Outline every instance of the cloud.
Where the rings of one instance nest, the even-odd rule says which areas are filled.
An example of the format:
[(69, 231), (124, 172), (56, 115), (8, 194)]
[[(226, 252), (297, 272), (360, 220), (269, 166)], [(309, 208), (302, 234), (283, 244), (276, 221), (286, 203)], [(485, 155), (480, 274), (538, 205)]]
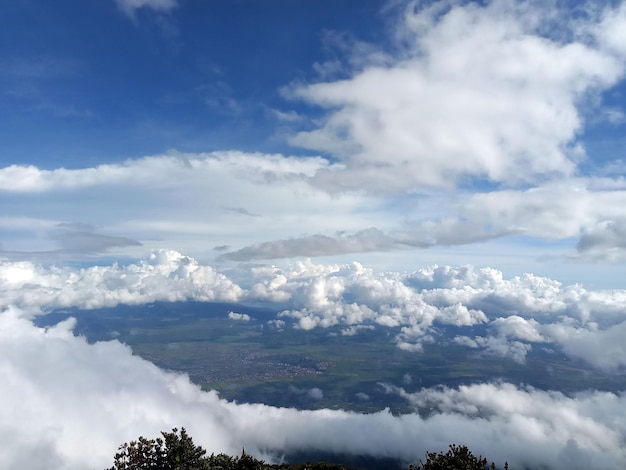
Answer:
[[(608, 371), (620, 371), (626, 366), (622, 335), (626, 319), (623, 310), (626, 290), (588, 290), (577, 284), (567, 286), (548, 278), (528, 274), (505, 279), (501, 271), (491, 268), (432, 266), (408, 273), (376, 273), (360, 264), (336, 265), (313, 264), (310, 260), (297, 262), (285, 268), (264, 266), (231, 268), (229, 273), (235, 281), (211, 267), (173, 250), (159, 250), (140, 261), (122, 266), (117, 264), (78, 269), (70, 267), (42, 266), (26, 261), (0, 261), (0, 309), (12, 306), (43, 312), (58, 308), (74, 307), (88, 309), (125, 304), (140, 304), (158, 301), (197, 301), (271, 305), (277, 313), (270, 323), (280, 329), (295, 327), (304, 330), (335, 327), (344, 335), (358, 335), (374, 329), (389, 328), (397, 347), (419, 353), (425, 344), (440, 340), (447, 328), (455, 328), (455, 343), (523, 363), (533, 347), (539, 345), (561, 351), (572, 358), (585, 360), (591, 366)], [(247, 314), (232, 312), (228, 318), (245, 321)]]
[[(1, 433), (5, 444), (0, 451), (0, 467), (30, 470), (53, 466), (60, 470), (103, 468), (111, 464), (117, 446), (138, 436), (155, 437), (160, 431), (185, 426), (196, 442), (211, 452), (239, 453), (242, 447), (255, 455), (270, 459), (286, 454), (304, 451), (320, 451), (375, 456), (392, 456), (415, 462), (428, 450), (445, 450), (450, 442), (460, 442), (500, 463), (506, 460), (515, 468), (547, 466), (556, 470), (589, 468), (589, 461), (599, 468), (622, 469), (626, 459), (622, 444), (626, 406), (624, 395), (597, 391), (569, 396), (506, 384), (480, 384), (452, 389), (424, 389), (414, 394), (390, 388), (390, 393), (400, 393), (418, 409), (429, 410), (423, 418), (418, 412), (394, 417), (389, 411), (365, 414), (333, 410), (301, 411), (255, 404), (235, 404), (220, 399), (216, 392), (203, 392), (185, 376), (162, 371), (152, 364), (132, 354), (130, 349), (116, 341), (88, 344), (85, 339), (73, 335), (71, 320), (46, 329), (36, 327), (23, 317), (29, 313), (11, 308), (0, 313), (0, 393)], [(323, 391), (315, 388), (303, 391), (310, 400), (322, 399)]]
[[(583, 228), (591, 226), (604, 219), (622, 218), (624, 215), (620, 208), (613, 206), (626, 200), (626, 193), (623, 180), (574, 179), (544, 185), (526, 190), (508, 190), (474, 194), (461, 203), (459, 212), (464, 218), (500, 229), (540, 238), (564, 239), (570, 237), (577, 237)], [(463, 225), (459, 223), (454, 228), (460, 229)]]
[(232, 320), (239, 321), (248, 322), (252, 319), (251, 318), (248, 314), (242, 313), (232, 312), (234, 311), (229, 311), (228, 314), (228, 318)]
[[(541, 391), (528, 387), (519, 388), (507, 383), (464, 386), (454, 390), (446, 387), (435, 389), (426, 389), (410, 394), (399, 388), (389, 387), (389, 390), (405, 397), (419, 409), (430, 410), (434, 413), (460, 413), (465, 416), (472, 416), (494, 427), (502, 425), (507, 428), (507, 433), (517, 434), (522, 438), (533, 443), (533, 452), (543, 453), (547, 438), (560, 443), (561, 461), (543, 462), (549, 468), (560, 468), (569, 465), (580, 468), (586, 468), (592, 461), (571, 462), (572, 458), (582, 447), (593, 447), (600, 453), (605, 446), (619, 445), (623, 438), (623, 434), (612, 421), (602, 424), (589, 417), (596, 413), (604, 414), (608, 404), (624, 398), (620, 395), (598, 392), (587, 392), (569, 397), (555, 391)], [(521, 447), (513, 452), (524, 452)], [(597, 462), (593, 464), (604, 466)]]
[[(529, 344), (518, 341), (510, 341), (501, 336), (493, 337), (495, 336), (484, 337), (478, 336), (474, 338), (475, 344), (483, 348), (487, 354), (492, 354), (498, 357), (509, 358), (519, 364), (524, 364), (526, 361), (526, 357), (532, 346)], [(474, 347), (472, 344), (470, 347)]]
[(617, 220), (607, 220), (600, 222), (586, 230), (581, 236), (577, 244), (577, 251), (584, 256), (598, 259), (619, 261), (623, 259), (626, 254), (626, 219), (619, 219)]
[[(8, 259), (36, 259), (40, 261), (55, 261), (73, 259), (73, 260), (91, 258), (109, 252), (113, 249), (132, 246), (142, 246), (141, 242), (126, 237), (107, 235), (97, 232), (95, 226), (89, 224), (71, 223), (57, 223), (49, 221), (41, 221), (15, 218), (11, 218), (6, 221), (6, 226), (14, 230), (21, 225), (26, 228), (38, 226), (39, 230), (46, 229), (48, 238), (60, 248), (43, 251), (20, 251), (16, 250), (10, 251), (0, 249), (0, 255)], [(4, 225), (3, 221), (0, 221), (0, 228)]]
[(42, 309), (50, 309), (66, 307), (76, 307), (89, 309), (122, 304), (139, 304), (157, 301), (180, 301), (189, 300), (212, 301), (239, 301), (243, 290), (227, 278), (210, 267), (201, 265), (195, 260), (172, 250), (162, 250), (153, 253), (146, 259), (137, 264), (104, 266), (95, 266), (79, 270), (69, 268), (45, 267), (28, 262), (0, 262), (0, 287), (3, 293), (0, 307), (15, 305), (23, 308)]
[(310, 400), (317, 401), (324, 399), (323, 391), (316, 387), (309, 389), (301, 389), (290, 384), (289, 389), (288, 389), (290, 393), (304, 397)]
[(244, 208), (240, 208), (224, 207), (224, 210), (237, 214), (243, 215), (251, 217), (259, 217), (259, 214), (255, 214), (250, 212)]
[[(68, 221), (68, 207), (73, 208), (69, 220), (97, 227), (105, 227), (110, 234), (123, 234), (123, 238), (140, 241), (145, 248), (139, 251), (133, 243), (115, 250), (122, 255), (135, 258), (148, 251), (166, 246), (181, 251), (198, 253), (207, 251), (207, 246), (233, 246), (232, 251), (261, 239), (277, 239), (308, 232), (335, 230), (339, 227), (353, 232), (372, 225), (372, 211), (377, 211), (377, 204), (365, 195), (349, 194), (333, 197), (310, 184), (310, 179), (319, 169), (331, 165), (328, 161), (319, 157), (299, 158), (280, 155), (252, 154), (232, 151), (201, 154), (173, 153), (90, 167), (74, 169), (57, 168), (48, 170), (32, 166), (11, 165), (0, 169), (0, 194), (3, 199), (15, 201), (7, 206), (0, 220), (0, 233), (4, 249), (12, 252), (51, 251), (58, 248), (58, 240), (50, 239), (50, 234), (62, 231), (55, 225)], [(377, 221), (384, 224), (388, 218), (384, 216)]]
[[(396, 251), (464, 245), (520, 236), (544, 240), (564, 240), (562, 252), (551, 254), (562, 259), (587, 262), (624, 260), (625, 248), (619, 241), (620, 227), (626, 222), (626, 184), (621, 177), (579, 177), (547, 182), (535, 187), (452, 194), (436, 191), (413, 196), (377, 196), (360, 190), (331, 195), (318, 185), (318, 177), (326, 171), (341, 172), (338, 166), (321, 157), (290, 157), (282, 155), (252, 154), (232, 151), (194, 154), (174, 152), (88, 168), (47, 170), (32, 166), (11, 165), (0, 169), (0, 193), (20, 204), (8, 205), (0, 223), (4, 252), (12, 258), (33, 259), (37, 251), (40, 261), (76, 259), (77, 253), (71, 246), (80, 245), (94, 257), (113, 248), (120, 256), (137, 257), (144, 253), (138, 246), (151, 250), (165, 246), (196, 255), (207, 251), (206, 246), (230, 246), (219, 255), (218, 261), (242, 261)], [(72, 207), (72, 220), (79, 222), (71, 231), (66, 223), (68, 204)], [(108, 234), (97, 234), (93, 227), (106, 227)]]
[(626, 346), (623, 341), (623, 336), (626, 332), (626, 320), (601, 329), (594, 323), (586, 328), (575, 325), (561, 324), (546, 325), (544, 329), (561, 345), (564, 352), (572, 357), (580, 358), (603, 370), (610, 372), (618, 371), (626, 366)]
[(316, 234), (256, 243), (222, 255), (222, 259), (241, 261), (259, 259), (278, 259), (288, 257), (337, 255), (337, 254), (393, 251), (412, 248), (426, 248), (472, 244), (508, 237), (523, 236), (546, 240), (579, 240), (571, 245), (573, 250), (553, 253), (556, 258), (619, 262), (626, 256), (626, 248), (620, 236), (626, 223), (626, 215), (622, 208), (626, 206), (625, 184), (622, 178), (572, 178), (522, 190), (511, 189), (472, 193), (449, 197), (442, 203), (433, 198), (438, 215), (416, 213), (413, 220), (407, 220), (385, 231), (375, 227), (354, 232), (342, 232), (334, 235)]
[(516, 315), (512, 315), (505, 318), (498, 318), (493, 321), (491, 325), (495, 326), (500, 336), (512, 337), (531, 342), (544, 342), (545, 338), (538, 332), (539, 323), (532, 318), (528, 320)]
[(58, 242), (62, 250), (66, 252), (86, 254), (104, 252), (111, 248), (129, 246), (141, 246), (141, 242), (124, 237), (119, 237), (106, 235), (95, 233), (95, 227), (87, 224), (65, 223), (57, 225), (58, 229), (51, 237)]
[(322, 256), (371, 251), (385, 251), (396, 248), (401, 245), (395, 240), (374, 227), (351, 234), (340, 234), (334, 237), (319, 234), (296, 238), (259, 243), (239, 249), (239, 250), (221, 255), (219, 259), (226, 259), (238, 261), (245, 261), (259, 259), (273, 259), (306, 256)]
[[(558, 281), (529, 274), (505, 279), (501, 271), (491, 268), (431, 266), (408, 274), (388, 273), (379, 276), (357, 263), (350, 265), (316, 265), (309, 262), (297, 262), (289, 269), (254, 269), (255, 280), (247, 293), (247, 298), (276, 302), (289, 307), (278, 315), (284, 319), (290, 318), (298, 328), (305, 330), (343, 326), (347, 333), (356, 334), (363, 325), (401, 329), (394, 339), (401, 349), (418, 352), (422, 350), (422, 342), (432, 342), (438, 328), (486, 325), (490, 335), (457, 335), (456, 342), (523, 363), (535, 343), (551, 345), (600, 369), (615, 370), (623, 367), (622, 342), (618, 340), (619, 329), (625, 320), (622, 307), (626, 294), (624, 290), (590, 291), (579, 285), (562, 286)], [(604, 348), (600, 346), (603, 340), (607, 342)], [(576, 354), (578, 340), (581, 346)]]
[(573, 175), (585, 152), (578, 138), (584, 126), (582, 107), (589, 104), (590, 98), (614, 86), (624, 74), (624, 42), (622, 33), (626, 20), (622, 8), (613, 11), (608, 5), (601, 15), (569, 19), (552, 4), (495, 0), (485, 4), (448, 2), (429, 4), (411, 1), (400, 22), (396, 52), (383, 63), (371, 63), (357, 68), (349, 78), (294, 87), (291, 91), (293, 97), (328, 110), (320, 127), (293, 134), (291, 144), (332, 154), (344, 165), (343, 169), (320, 171), (315, 177), (318, 183), (332, 189), (357, 189), (365, 187), (382, 192), (406, 191), (424, 187), (451, 187), (481, 180), (508, 185), (534, 184), (549, 179)]
[(178, 4), (177, 0), (115, 0), (118, 7), (126, 14), (131, 17), (134, 17), (135, 12), (140, 9), (144, 8), (162, 12), (166, 12), (171, 10), (176, 7)]
[(299, 176), (312, 176), (319, 168), (329, 166), (325, 159), (317, 158), (297, 158), (278, 155), (246, 154), (239, 152), (219, 152), (199, 154), (186, 154), (173, 152), (169, 155), (154, 156), (128, 160), (120, 164), (103, 164), (92, 168), (43, 170), (31, 165), (12, 165), (0, 169), (0, 191), (33, 193), (76, 189), (102, 185), (115, 186), (130, 182), (149, 187), (169, 187), (176, 186), (176, 179), (196, 181), (208, 172), (216, 170), (222, 166), (222, 170), (233, 169), (241, 175), (260, 182), (269, 181), (279, 181)]

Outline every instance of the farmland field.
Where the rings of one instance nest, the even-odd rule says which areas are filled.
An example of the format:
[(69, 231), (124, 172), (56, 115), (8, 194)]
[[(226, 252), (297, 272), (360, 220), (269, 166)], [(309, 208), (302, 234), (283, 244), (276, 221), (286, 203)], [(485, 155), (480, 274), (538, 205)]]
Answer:
[[(205, 389), (216, 389), (225, 399), (304, 409), (330, 408), (369, 412), (390, 408), (395, 414), (411, 411), (410, 404), (396, 393), (390, 393), (389, 385), (401, 387), (409, 393), (423, 387), (450, 386), (500, 380), (542, 389), (556, 389), (565, 393), (589, 389), (618, 390), (626, 387), (625, 374), (608, 374), (567, 358), (557, 351), (533, 348), (524, 364), (475, 351), (450, 341), (455, 335), (467, 332), (467, 328), (449, 328), (425, 346), (423, 352), (409, 352), (398, 349), (393, 341), (396, 332), (391, 328), (364, 330), (352, 336), (342, 334), (340, 327), (320, 328), (309, 331), (297, 330), (288, 322), (280, 329), (271, 322), (277, 312), (268, 309), (238, 305), (185, 302), (181, 303), (157, 303), (146, 306), (125, 306), (85, 311), (78, 310), (54, 312), (40, 318), (39, 325), (46, 326), (71, 316), (77, 319), (75, 334), (84, 336), (91, 342), (116, 339), (130, 346), (134, 353), (165, 369), (188, 374), (191, 380)], [(251, 318), (247, 321), (237, 321), (227, 317), (230, 311), (243, 312)]]

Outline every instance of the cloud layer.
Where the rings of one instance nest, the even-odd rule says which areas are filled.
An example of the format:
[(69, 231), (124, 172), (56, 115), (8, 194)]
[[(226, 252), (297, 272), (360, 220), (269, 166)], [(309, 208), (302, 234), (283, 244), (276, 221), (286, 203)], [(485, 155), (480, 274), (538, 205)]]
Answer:
[[(43, 170), (32, 166), (11, 166), (0, 169), (0, 190), (6, 199), (14, 201), (0, 218), (0, 232), (3, 236), (0, 256), (13, 259), (65, 260), (124, 254), (136, 257), (147, 250), (167, 246), (207, 258), (207, 246), (233, 247), (220, 254), (220, 260), (243, 261), (304, 256), (322, 256), (432, 248), (482, 243), (484, 251), (490, 241), (522, 236), (530, 239), (565, 242), (551, 255), (562, 260), (576, 259), (582, 262), (620, 262), (626, 259), (626, 248), (619, 237), (626, 225), (626, 184), (622, 177), (578, 177), (544, 183), (537, 187), (452, 194), (437, 192), (412, 197), (376, 196), (362, 191), (331, 195), (318, 186), (318, 177), (324, 172), (346, 172), (319, 157), (303, 158), (236, 152), (218, 152), (206, 154), (169, 154), (88, 168)], [(67, 207), (73, 207), (69, 221)], [(100, 201), (96, 211), (92, 201)]]
[[(343, 265), (325, 265), (302, 261), (285, 268), (260, 266), (232, 271), (238, 282), (192, 258), (171, 250), (159, 250), (136, 264), (101, 266), (79, 269), (41, 266), (30, 262), (0, 262), (0, 308), (15, 306), (32, 312), (71, 307), (89, 309), (122, 304), (141, 304), (159, 301), (195, 301), (259, 303), (274, 306), (279, 321), (289, 321), (293, 327), (308, 330), (318, 328), (341, 327), (348, 336), (373, 327), (392, 329), (398, 348), (419, 352), (425, 343), (437, 340), (450, 341), (440, 332), (455, 327), (454, 342), (485, 353), (511, 358), (522, 364), (532, 348), (550, 348), (606, 371), (618, 371), (626, 367), (626, 349), (622, 340), (626, 327), (626, 316), (623, 310), (626, 294), (624, 290), (592, 291), (578, 285), (565, 286), (554, 280), (529, 274), (505, 279), (501, 271), (491, 268), (432, 266), (409, 273), (378, 274), (358, 263)], [(233, 319), (245, 319), (242, 313), (232, 312)], [(470, 327), (482, 325), (479, 331)]]
[[(107, 467), (118, 445), (141, 435), (152, 437), (175, 426), (185, 426), (196, 441), (212, 452), (240, 453), (241, 446), (258, 456), (274, 459), (285, 453), (309, 450), (376, 456), (392, 456), (415, 462), (426, 450), (445, 449), (450, 442), (463, 442), (474, 450), (502, 463), (506, 459), (514, 468), (548, 466), (554, 469), (585, 469), (591, 465), (608, 469), (621, 469), (626, 461), (623, 444), (626, 403), (622, 394), (590, 392), (569, 397), (557, 392), (545, 392), (503, 384), (486, 384), (450, 389), (425, 389), (411, 396), (401, 389), (389, 388), (389, 393), (399, 393), (417, 407), (431, 410), (427, 418), (414, 414), (394, 416), (387, 411), (366, 415), (332, 410), (302, 411), (251, 404), (235, 404), (220, 400), (216, 392), (203, 392), (184, 376), (164, 372), (136, 356), (126, 347), (115, 341), (90, 344), (72, 334), (72, 320), (47, 329), (37, 328), (24, 317), (25, 312), (11, 308), (0, 313), (0, 391), (2, 395), (0, 432), (5, 444), (0, 451), (0, 467), (35, 469), (47, 467), (63, 470)], [(324, 391), (314, 389), (308, 392), (318, 398)]]

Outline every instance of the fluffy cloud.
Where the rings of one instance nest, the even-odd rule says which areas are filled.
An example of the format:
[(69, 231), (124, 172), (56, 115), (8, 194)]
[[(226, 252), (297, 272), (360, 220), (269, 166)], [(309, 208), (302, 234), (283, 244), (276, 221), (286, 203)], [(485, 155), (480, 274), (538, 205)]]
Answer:
[[(430, 410), (426, 419), (417, 413), (394, 417), (387, 411), (366, 415), (332, 410), (302, 411), (258, 405), (230, 403), (220, 399), (215, 392), (203, 392), (184, 376), (165, 372), (132, 354), (130, 349), (115, 341), (91, 344), (72, 334), (72, 322), (68, 321), (47, 329), (38, 328), (24, 318), (25, 314), (13, 308), (0, 312), (0, 393), (1, 433), (5, 444), (0, 451), (0, 467), (37, 469), (43, 466), (66, 470), (109, 466), (118, 445), (140, 435), (152, 437), (175, 426), (185, 426), (196, 441), (212, 452), (239, 453), (242, 446), (256, 455), (271, 458), (291, 452), (310, 450), (377, 456), (395, 456), (414, 462), (428, 450), (445, 449), (450, 442), (464, 442), (474, 450), (500, 462), (507, 460), (514, 468), (547, 466), (554, 469), (589, 469), (589, 461), (599, 468), (622, 469), (626, 459), (622, 445), (626, 405), (623, 395), (601, 392), (590, 392), (570, 397), (557, 392), (544, 392), (502, 384), (486, 384), (450, 389), (425, 389), (411, 396), (400, 389), (389, 390), (403, 395), (420, 410)], [(304, 390), (310, 400), (323, 398), (321, 389)]]
[[(164, 372), (133, 355), (128, 348), (115, 341), (91, 344), (73, 335), (71, 320), (46, 329), (36, 327), (26, 318), (52, 308), (74, 306), (82, 308), (173, 300), (273, 302), (282, 319), (271, 320), (277, 327), (287, 328), (286, 319), (302, 329), (343, 325), (342, 334), (351, 335), (381, 327), (396, 329), (398, 347), (418, 353), (424, 342), (437, 340), (437, 331), (445, 327), (465, 328), (481, 324), (486, 334), (473, 335), (470, 327), (453, 340), (457, 343), (522, 362), (534, 344), (548, 345), (610, 372), (624, 367), (624, 291), (589, 291), (579, 286), (564, 286), (550, 279), (529, 275), (506, 279), (498, 270), (431, 266), (408, 274), (377, 274), (361, 265), (320, 265), (305, 260), (286, 268), (252, 267), (247, 289), (239, 286), (213, 269), (179, 253), (163, 250), (136, 264), (104, 266), (80, 269), (39, 266), (29, 262), (0, 262), (0, 288), (3, 302), (0, 314), (0, 391), (2, 395), (0, 432), (7, 444), (0, 453), (0, 467), (12, 468), (25, 453), (33, 457), (26, 463), (37, 469), (44, 463), (63, 469), (107, 466), (118, 444), (142, 434), (151, 436), (175, 426), (185, 426), (209, 451), (237, 453), (242, 446), (260, 456), (292, 451), (319, 450), (378, 456), (398, 456), (409, 461), (421, 457), (426, 450), (445, 449), (450, 442), (462, 442), (496, 460), (520, 467), (583, 468), (591, 462), (604, 468), (622, 468), (626, 460), (622, 445), (625, 403), (622, 394), (588, 392), (572, 396), (503, 384), (481, 384), (453, 389), (425, 389), (412, 395), (390, 386), (389, 391), (406, 397), (419, 413), (395, 417), (387, 412), (364, 415), (329, 410), (300, 411), (224, 402), (214, 393), (202, 392), (185, 377)], [(320, 388), (301, 391), (308, 400), (324, 398)], [(230, 318), (243, 319), (245, 315), (231, 312)]]
[[(378, 274), (358, 263), (346, 265), (323, 265), (303, 260), (285, 268), (267, 267), (240, 268), (231, 272), (237, 282), (192, 258), (170, 250), (161, 250), (136, 263), (75, 269), (67, 267), (46, 267), (29, 262), (0, 262), (0, 307), (16, 306), (44, 312), (56, 308), (75, 307), (87, 309), (124, 304), (139, 304), (160, 301), (218, 301), (271, 304), (278, 314), (273, 324), (280, 328), (294, 326), (301, 329), (340, 327), (343, 335), (354, 335), (375, 328), (390, 328), (394, 332), (396, 344), (402, 349), (419, 352), (423, 344), (437, 340), (449, 328), (457, 328), (456, 343), (522, 362), (535, 345), (551, 347), (606, 371), (620, 370), (626, 365), (622, 335), (626, 319), (623, 310), (626, 294), (625, 290), (593, 291), (578, 285), (564, 286), (554, 280), (529, 274), (506, 279), (500, 271), (490, 268), (430, 266), (411, 273), (392, 273)], [(245, 321), (248, 315), (232, 312), (228, 318)]]
[(248, 314), (242, 313), (238, 313), (233, 311), (229, 311), (228, 314), (228, 318), (232, 320), (239, 321), (248, 322), (252, 319), (251, 318)]
[[(462, 414), (466, 416), (472, 416), (495, 427), (503, 426), (510, 433), (516, 434), (522, 439), (533, 442), (533, 449), (543, 454), (547, 436), (561, 448), (561, 461), (545, 462), (549, 468), (558, 468), (569, 465), (580, 468), (606, 465), (587, 460), (587, 455), (582, 462), (572, 462), (578, 452), (568, 453), (575, 449), (579, 452), (583, 447), (602, 453), (609, 447), (620, 446), (624, 435), (617, 423), (621, 418), (610, 418), (602, 424), (590, 417), (597, 414), (603, 415), (618, 401), (622, 400), (624, 396), (599, 392), (578, 394), (573, 397), (568, 397), (558, 392), (536, 390), (532, 388), (519, 388), (507, 383), (464, 386), (454, 389), (445, 388), (435, 389), (424, 389), (411, 395), (398, 388), (390, 387), (390, 390), (403, 396), (420, 409), (435, 410), (440, 413)], [(520, 459), (523, 448), (519, 448), (515, 451), (520, 453)]]
[(227, 278), (210, 267), (201, 265), (195, 260), (170, 250), (161, 250), (150, 255), (149, 258), (137, 264), (105, 266), (96, 266), (79, 270), (53, 267), (47, 268), (28, 262), (12, 262), (0, 263), (0, 288), (3, 294), (0, 307), (14, 306), (44, 309), (49, 309), (65, 307), (96, 308), (121, 304), (138, 304), (159, 301), (179, 301), (190, 300), (213, 301), (238, 301), (243, 290)]
[(532, 183), (556, 176), (572, 175), (585, 153), (577, 139), (585, 123), (581, 108), (590, 104), (589, 98), (615, 85), (624, 74), (624, 42), (622, 31), (626, 22), (622, 9), (607, 9), (600, 15), (569, 19), (551, 4), (494, 0), (483, 4), (466, 2), (409, 3), (400, 27), (398, 52), (383, 64), (365, 65), (347, 79), (297, 87), (292, 92), (294, 96), (329, 110), (321, 127), (293, 135), (292, 143), (308, 148), (326, 151), (339, 158), (345, 166), (342, 171), (321, 171), (316, 177), (320, 183), (332, 188), (371, 188), (386, 192), (411, 189), (423, 186), (448, 187), (469, 177), (507, 184)]
[(432, 266), (407, 274), (388, 273), (379, 275), (357, 263), (344, 266), (332, 265), (326, 266), (300, 262), (285, 270), (279, 268), (254, 270), (256, 281), (248, 291), (247, 298), (277, 302), (290, 308), (279, 313), (282, 318), (292, 318), (298, 327), (305, 330), (343, 325), (347, 334), (357, 334), (356, 326), (370, 325), (401, 329), (395, 338), (399, 348), (420, 352), (423, 342), (432, 341), (437, 328), (487, 325), (489, 335), (459, 336), (455, 342), (523, 362), (534, 344), (548, 344), (602, 369), (615, 370), (623, 366), (623, 346), (618, 337), (626, 319), (622, 308), (626, 294), (624, 290), (590, 291), (579, 285), (562, 286), (558, 281), (529, 274), (505, 279), (500, 271), (490, 268), (475, 269), (471, 267), (460, 268)]

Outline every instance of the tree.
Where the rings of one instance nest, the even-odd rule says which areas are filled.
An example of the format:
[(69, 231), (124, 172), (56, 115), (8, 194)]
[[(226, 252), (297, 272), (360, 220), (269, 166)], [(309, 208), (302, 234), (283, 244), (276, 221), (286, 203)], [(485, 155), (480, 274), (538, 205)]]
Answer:
[(148, 439), (141, 437), (136, 441), (123, 444), (114, 458), (114, 466), (107, 470), (210, 470), (208, 461), (204, 456), (207, 452), (200, 446), (196, 446), (183, 427), (179, 432), (175, 427), (171, 433), (162, 432), (162, 438)]
[[(412, 465), (409, 466), (409, 470), (495, 470), (495, 464), (493, 463), (488, 467), (486, 458), (474, 456), (466, 446), (460, 446), (452, 444), (446, 454), (442, 453), (426, 452), (426, 462), (420, 461), (420, 465), (416, 467)], [(505, 469), (508, 469), (508, 464), (505, 464)]]
[[(323, 462), (302, 464), (269, 464), (250, 455), (243, 450), (240, 457), (234, 457), (224, 454), (206, 456), (206, 450), (195, 444), (184, 428), (179, 431), (175, 428), (169, 433), (161, 432), (161, 437), (154, 439), (141, 438), (122, 445), (114, 457), (114, 465), (106, 470), (307, 470), (350, 470), (350, 468), (340, 464), (332, 464)], [(474, 456), (467, 447), (452, 444), (446, 454), (431, 452), (426, 452), (426, 463), (421, 461), (419, 466), (410, 465), (408, 470), (496, 470), (493, 463), (488, 467), (486, 458)], [(508, 464), (504, 464), (504, 470), (508, 470)]]

